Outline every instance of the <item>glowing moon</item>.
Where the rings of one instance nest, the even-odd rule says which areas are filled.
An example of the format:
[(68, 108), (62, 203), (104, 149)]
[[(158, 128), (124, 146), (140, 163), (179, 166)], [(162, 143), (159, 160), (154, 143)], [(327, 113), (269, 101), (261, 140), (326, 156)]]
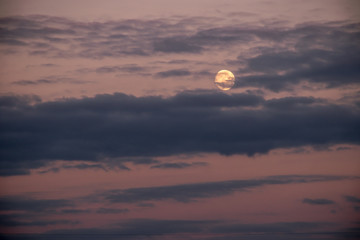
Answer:
[(224, 90), (224, 91), (229, 90), (234, 86), (235, 82), (235, 77), (233, 73), (227, 70), (220, 70), (217, 74), (215, 78), (215, 84), (219, 89)]

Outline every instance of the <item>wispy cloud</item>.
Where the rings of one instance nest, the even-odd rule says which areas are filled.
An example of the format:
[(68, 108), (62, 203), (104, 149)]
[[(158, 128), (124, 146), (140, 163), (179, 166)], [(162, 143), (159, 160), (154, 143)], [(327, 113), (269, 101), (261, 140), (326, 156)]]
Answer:
[(322, 198), (317, 199), (313, 199), (305, 198), (302, 202), (307, 204), (314, 205), (328, 205), (335, 204), (335, 202), (331, 200)]
[(290, 184), (309, 183), (333, 181), (337, 181), (349, 179), (355, 179), (352, 177), (343, 176), (313, 175), (283, 175), (281, 176), (273, 176), (259, 179), (237, 180), (218, 182), (195, 183), (169, 186), (151, 187), (112, 190), (106, 191), (98, 196), (112, 203), (133, 203), (151, 201), (172, 200), (185, 203), (194, 201), (199, 199), (219, 197), (231, 194), (237, 191), (243, 191), (268, 185), (279, 185)]
[(177, 162), (175, 163), (164, 163), (151, 166), (151, 168), (169, 169), (180, 169), (192, 167), (202, 166), (206, 166), (209, 164), (205, 162), (194, 162), (190, 163), (182, 162)]

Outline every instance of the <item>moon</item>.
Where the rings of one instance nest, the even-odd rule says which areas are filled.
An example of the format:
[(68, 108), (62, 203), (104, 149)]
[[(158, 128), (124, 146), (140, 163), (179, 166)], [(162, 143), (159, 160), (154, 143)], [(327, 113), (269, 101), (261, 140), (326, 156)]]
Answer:
[(220, 89), (224, 91), (230, 90), (234, 85), (235, 83), (235, 78), (234, 74), (230, 71), (226, 70), (221, 70), (216, 74), (215, 81), (215, 85)]

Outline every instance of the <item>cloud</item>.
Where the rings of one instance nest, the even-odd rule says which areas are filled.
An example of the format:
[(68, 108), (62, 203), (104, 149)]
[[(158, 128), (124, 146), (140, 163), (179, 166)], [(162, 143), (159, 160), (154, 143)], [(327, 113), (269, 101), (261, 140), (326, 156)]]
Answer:
[(355, 129), (359, 129), (360, 113), (349, 105), (336, 105), (323, 100), (310, 97), (290, 97), (266, 100), (260, 96), (247, 93), (233, 94), (226, 94), (215, 91), (198, 90), (181, 92), (174, 96), (166, 98), (155, 96), (137, 97), (120, 93), (99, 95), (90, 98), (74, 99), (67, 99), (49, 102), (40, 102), (39, 98), (8, 96), (0, 97), (0, 119), (2, 135), (0, 137), (1, 175), (29, 174), (29, 169), (41, 168), (56, 160), (79, 161), (110, 164), (112, 158), (112, 164), (118, 163), (118, 168), (123, 163), (161, 156), (194, 153), (218, 153), (226, 155), (266, 153), (272, 149), (339, 144), (358, 144), (360, 139)]
[(78, 214), (89, 213), (91, 212), (90, 209), (62, 209), (60, 212), (60, 213), (65, 214)]
[(67, 207), (71, 207), (75, 205), (72, 201), (64, 199), (35, 199), (27, 197), (21, 196), (9, 196), (7, 197), (1, 197), (0, 200), (0, 210), (5, 211), (16, 211), (39, 212), (52, 212), (59, 208)]
[(169, 53), (198, 53), (202, 51), (203, 49), (201, 46), (197, 45), (195, 41), (191, 41), (191, 39), (178, 37), (172, 37), (170, 38), (160, 39), (154, 42), (154, 51)]
[(329, 223), (317, 222), (279, 222), (275, 223), (255, 224), (231, 224), (218, 226), (211, 230), (214, 233), (264, 233), (262, 234), (271, 233), (293, 233), (314, 230), (324, 226), (329, 225)]
[(354, 196), (345, 196), (345, 200), (348, 202), (353, 203), (360, 203), (360, 198), (358, 198)]
[(314, 205), (326, 205), (335, 204), (335, 202), (331, 200), (327, 199), (322, 199), (324, 198), (318, 199), (314, 199), (305, 198), (302, 202), (307, 204)]
[(152, 208), (150, 207), (155, 207), (155, 204), (151, 203), (143, 203), (141, 202), (139, 203), (135, 206), (142, 207), (147, 207)]
[(174, 70), (170, 70), (156, 73), (156, 76), (161, 78), (178, 77), (182, 77), (191, 75), (191, 72), (185, 69), (172, 69)]
[(209, 164), (205, 162), (194, 162), (190, 163), (182, 162), (178, 162), (176, 163), (164, 163), (151, 166), (151, 168), (169, 169), (180, 169), (192, 167), (197, 166), (206, 166)]
[(122, 72), (137, 73), (142, 72), (146, 70), (146, 68), (139, 66), (135, 64), (125, 64), (127, 65), (119, 66), (105, 66), (97, 68), (95, 70), (96, 73), (105, 73)]
[(198, 199), (218, 197), (231, 194), (237, 191), (243, 191), (268, 185), (275, 185), (319, 182), (328, 181), (336, 181), (348, 179), (352, 177), (339, 176), (313, 175), (283, 175), (281, 176), (273, 176), (259, 179), (237, 180), (218, 182), (197, 183), (155, 187), (136, 188), (124, 189), (117, 189), (106, 191), (99, 195), (99, 196), (112, 203), (133, 203), (151, 201), (172, 200), (184, 203), (199, 200)]
[(70, 220), (62, 219), (54, 219), (53, 216), (55, 215), (74, 214), (91, 213), (89, 209), (76, 209), (73, 201), (66, 199), (36, 199), (31, 197), (18, 195), (20, 196), (4, 196), (0, 198), (0, 211), (3, 211), (0, 215), (0, 226), (7, 227), (32, 226), (43, 226), (71, 224), (72, 225), (80, 223), (79, 221)]
[(12, 84), (16, 85), (20, 85), (24, 86), (31, 85), (50, 84), (64, 83), (77, 84), (84, 84), (93, 83), (92, 81), (88, 81), (80, 80), (73, 78), (66, 77), (60, 76), (48, 76), (48, 77), (35, 80), (25, 80), (13, 81)]
[[(358, 80), (360, 75), (359, 66), (359, 59), (360, 47), (357, 43), (356, 39), (360, 31), (359, 27), (350, 24), (342, 26), (321, 25), (309, 26), (301, 26), (285, 32), (286, 38), (290, 39), (301, 36), (297, 41), (293, 49), (283, 49), (275, 47), (270, 49), (268, 48), (260, 52), (256, 57), (245, 58), (240, 55), (238, 58), (238, 64), (245, 64), (244, 67), (239, 68), (239, 72), (249, 74), (238, 79), (235, 87), (242, 87), (247, 86), (262, 87), (276, 92), (291, 89), (296, 85), (302, 82), (308, 82), (312, 84), (321, 84), (328, 88), (333, 88), (341, 86), (359, 84)], [(338, 38), (335, 36), (339, 33)]]
[(334, 232), (322, 231), (321, 233), (317, 232), (325, 227), (332, 226), (335, 224), (324, 222), (280, 222), (262, 223), (246, 224), (230, 221), (196, 220), (158, 219), (133, 219), (124, 221), (118, 223), (118, 226), (105, 229), (100, 228), (64, 229), (51, 230), (43, 234), (38, 234), (28, 235), (26, 239), (46, 238), (51, 239), (55, 236), (62, 235), (66, 235), (68, 239), (76, 239), (81, 238), (96, 239), (100, 236), (104, 239), (162, 239), (177, 238), (186, 239), (199, 238), (207, 240), (224, 239), (244, 239), (248, 240), (261, 239), (297, 239), (301, 238), (312, 239), (323, 239), (324, 235), (330, 237), (338, 233)]
[(11, 227), (30, 226), (40, 226), (59, 225), (65, 225), (63, 224), (70, 225), (74, 225), (79, 224), (79, 221), (63, 220), (18, 220), (13, 218), (12, 215), (1, 214), (0, 217), (0, 226), (5, 227)]
[(90, 164), (80, 163), (82, 164), (70, 165), (63, 165), (62, 168), (67, 169), (77, 169), (81, 170), (88, 169), (101, 169), (105, 171), (106, 171), (106, 168), (101, 164)]
[(106, 208), (100, 208), (96, 210), (96, 213), (103, 214), (114, 214), (125, 213), (129, 212), (129, 209), (126, 208), (122, 209)]

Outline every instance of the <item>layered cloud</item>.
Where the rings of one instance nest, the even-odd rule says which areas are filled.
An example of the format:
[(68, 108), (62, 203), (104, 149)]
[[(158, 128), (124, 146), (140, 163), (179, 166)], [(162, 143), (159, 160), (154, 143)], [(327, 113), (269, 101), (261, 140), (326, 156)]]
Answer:
[[(199, 199), (218, 197), (231, 194), (237, 191), (243, 191), (268, 185), (280, 185), (287, 184), (308, 183), (356, 179), (352, 177), (324, 175), (283, 175), (281, 176), (273, 176), (260, 179), (238, 180), (200, 183), (176, 185), (171, 186), (149, 187), (114, 190), (110, 190), (103, 193), (99, 196), (112, 203), (134, 203), (148, 201), (172, 200), (180, 202), (188, 202), (195, 201)], [(311, 204), (323, 204), (324, 200), (312, 200)]]
[(234, 94), (230, 95), (217, 92), (200, 90), (182, 92), (172, 97), (164, 98), (159, 96), (137, 97), (120, 93), (100, 95), (91, 98), (71, 99), (40, 103), (38, 98), (9, 96), (0, 98), (1, 143), (2, 175), (27, 174), (31, 168), (35, 169), (57, 160), (73, 161), (77, 160), (99, 162), (111, 159), (120, 159), (115, 163), (137, 161), (144, 159), (149, 163), (153, 161), (151, 157), (198, 153), (243, 154), (252, 155), (258, 153), (267, 153), (271, 149), (339, 144), (358, 144), (360, 139), (357, 133), (360, 121), (359, 109), (344, 105), (335, 105), (324, 100), (310, 97), (289, 97), (266, 100), (261, 96), (250, 94)]
[(59, 236), (66, 235), (67, 239), (77, 239), (81, 238), (94, 239), (102, 238), (103, 239), (165, 239), (192, 239), (192, 238), (208, 240), (223, 239), (244, 239), (248, 240), (259, 239), (275, 239), (323, 239), (324, 236), (329, 238), (340, 237), (344, 238), (349, 237), (349, 239), (358, 235), (358, 229), (346, 229), (346, 236), (342, 229), (328, 230), (335, 225), (330, 222), (303, 222), (299, 221), (289, 222), (255, 223), (244, 224), (234, 221), (191, 220), (175, 219), (131, 219), (133, 220), (121, 221), (116, 226), (111, 228), (88, 228), (68, 229), (52, 230), (42, 234), (36, 234), (12, 235), (10, 239), (27, 239), (52, 238)]
[[(298, 84), (306, 82), (328, 88), (358, 84), (359, 75), (360, 50), (359, 39), (360, 27), (358, 23), (345, 22), (311, 23), (292, 26), (281, 25), (268, 21), (265, 27), (258, 23), (243, 23), (239, 25), (229, 25), (215, 19), (203, 18), (175, 18), (144, 20), (139, 19), (102, 22), (80, 22), (58, 17), (34, 15), (21, 17), (9, 17), (0, 19), (1, 32), (0, 45), (4, 52), (9, 54), (21, 52), (37, 56), (57, 58), (89, 58), (93, 59), (112, 58), (121, 58), (125, 56), (135, 56), (149, 60), (155, 57), (162, 57), (167, 54), (185, 56), (206, 54), (210, 52), (214, 55), (221, 55), (224, 47), (240, 54), (237, 59), (218, 58), (217, 64), (229, 64), (233, 69), (237, 69), (237, 82), (235, 87), (259, 87), (278, 92), (291, 89)], [(175, 69), (148, 73), (158, 77), (165, 78), (177, 76), (188, 76), (193, 74), (188, 65), (184, 64)], [(144, 66), (104, 66), (96, 69), (96, 73), (112, 73), (122, 71), (126, 73), (144, 71)], [(54, 80), (41, 79), (37, 80), (16, 80), (14, 84), (24, 85), (46, 83), (54, 83)], [(214, 64), (212, 60), (207, 56), (203, 63)]]
[[(319, 182), (328, 182), (359, 179), (351, 176), (327, 175), (283, 175), (252, 179), (212, 182), (150, 187), (106, 190), (101, 192), (96, 190), (94, 195), (81, 197), (82, 201), (87, 201), (87, 208), (78, 208), (74, 200), (66, 199), (35, 199), (25, 195), (0, 198), (1, 210), (11, 211), (16, 213), (0, 213), (0, 226), (9, 228), (16, 227), (31, 227), (36, 226), (41, 227), (57, 225), (62, 226), (81, 224), (75, 217), (84, 214), (94, 217), (94, 215), (121, 215), (130, 213), (133, 208), (108, 207), (118, 203), (127, 204), (132, 204), (136, 207), (155, 207), (149, 201), (178, 201), (189, 204), (196, 200), (220, 197), (242, 191), (248, 191), (256, 188), (280, 185), (312, 184)], [(139, 239), (153, 237), (157, 239), (162, 236), (180, 234), (184, 236), (188, 234), (199, 234), (205, 239), (211, 239), (215, 236), (230, 237), (239, 234), (244, 237), (256, 235), (263, 239), (277, 239), (282, 236), (286, 237), (297, 236), (337, 235), (342, 233), (336, 223), (322, 222), (290, 222), (248, 223), (226, 220), (196, 220), (191, 219), (130, 219), (114, 222), (109, 227), (87, 228), (75, 228), (51, 230), (39, 235), (35, 234), (9, 235), (12, 239), (53, 238), (59, 234), (65, 234), (69, 239), (80, 237), (85, 234), (106, 239), (110, 236), (117, 238), (134, 238)], [(66, 219), (57, 219), (72, 216), (72, 220)], [(99, 201), (93, 202), (95, 196)], [(349, 234), (352, 230), (345, 230)]]

